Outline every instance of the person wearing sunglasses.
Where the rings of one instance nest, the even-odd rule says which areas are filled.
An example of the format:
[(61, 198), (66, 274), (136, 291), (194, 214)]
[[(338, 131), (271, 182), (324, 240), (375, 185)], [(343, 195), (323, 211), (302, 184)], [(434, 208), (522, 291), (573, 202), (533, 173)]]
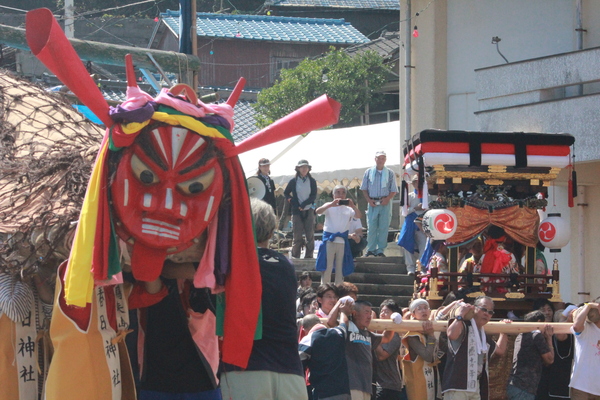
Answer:
[[(488, 367), (488, 361), (493, 356), (503, 356), (506, 351), (508, 338), (504, 333), (500, 334), (498, 341), (494, 342), (491, 338), (487, 337), (483, 328), (491, 319), (494, 314), (494, 302), (489, 296), (479, 296), (472, 305), (468, 304), (462, 304), (456, 313), (454, 319), (450, 320), (447, 331), (448, 341), (448, 348), (447, 359), (442, 380), (442, 391), (444, 395), (444, 400), (487, 400), (489, 391), (488, 384), (489, 380)], [(469, 357), (474, 353), (477, 357)], [(473, 318), (467, 319), (471, 314)], [(510, 319), (503, 321), (509, 323)]]

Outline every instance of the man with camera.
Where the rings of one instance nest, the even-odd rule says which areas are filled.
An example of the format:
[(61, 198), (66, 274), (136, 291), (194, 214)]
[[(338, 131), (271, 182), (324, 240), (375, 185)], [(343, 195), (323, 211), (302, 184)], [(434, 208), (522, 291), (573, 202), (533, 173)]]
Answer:
[(343, 281), (343, 277), (352, 273), (354, 269), (354, 264), (348, 238), (350, 225), (354, 217), (361, 218), (361, 213), (351, 199), (347, 199), (347, 190), (345, 186), (341, 185), (337, 185), (334, 189), (333, 194), (334, 198), (333, 201), (326, 203), (317, 209), (316, 213), (320, 215), (324, 213), (325, 217), (323, 232), (323, 243), (319, 249), (316, 265), (316, 271), (323, 271), (321, 282), (323, 284), (331, 282), (331, 273), (335, 269), (335, 284), (338, 285)]

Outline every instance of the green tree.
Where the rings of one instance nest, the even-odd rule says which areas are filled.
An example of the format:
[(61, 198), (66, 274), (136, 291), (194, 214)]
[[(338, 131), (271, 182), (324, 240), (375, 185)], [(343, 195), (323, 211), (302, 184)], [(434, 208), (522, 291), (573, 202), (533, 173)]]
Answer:
[(283, 69), (277, 81), (272, 87), (262, 90), (259, 94), (255, 105), (257, 125), (263, 127), (286, 115), (323, 94), (328, 95), (342, 104), (340, 115), (340, 122), (347, 123), (356, 119), (363, 111), (366, 104), (374, 105), (380, 102), (383, 96), (379, 91), (386, 81), (387, 73), (390, 69), (383, 63), (382, 57), (375, 52), (369, 51), (351, 56), (342, 50), (331, 49), (324, 57), (317, 59), (304, 59), (295, 69)]

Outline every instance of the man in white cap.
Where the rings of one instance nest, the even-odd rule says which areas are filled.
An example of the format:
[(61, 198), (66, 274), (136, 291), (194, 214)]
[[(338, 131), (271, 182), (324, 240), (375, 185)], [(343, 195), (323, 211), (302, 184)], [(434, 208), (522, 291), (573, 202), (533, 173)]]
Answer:
[(360, 187), (368, 204), (367, 217), (368, 230), (367, 233), (368, 250), (366, 256), (379, 256), (384, 257), (384, 251), (387, 246), (388, 231), (391, 217), (391, 200), (398, 191), (395, 174), (393, 171), (384, 166), (387, 159), (385, 151), (378, 151), (375, 155), (375, 166), (366, 170)]

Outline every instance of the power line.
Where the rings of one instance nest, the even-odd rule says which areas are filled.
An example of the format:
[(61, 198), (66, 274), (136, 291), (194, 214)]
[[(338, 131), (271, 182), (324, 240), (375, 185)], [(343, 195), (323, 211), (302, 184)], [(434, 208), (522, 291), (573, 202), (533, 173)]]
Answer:
[(109, 8), (108, 9), (91, 11), (85, 12), (78, 15), (80, 16), (84, 16), (92, 14), (100, 13), (104, 13), (108, 11), (111, 11), (137, 5), (153, 2), (157, 5), (165, 0), (158, 1), (154, 0), (144, 0), (139, 2), (138, 2), (120, 6)]
[(0, 8), (2, 8), (10, 10), (17, 11), (25, 13), (29, 12), (27, 11), (29, 10), (24, 10), (11, 7), (0, 5)]

